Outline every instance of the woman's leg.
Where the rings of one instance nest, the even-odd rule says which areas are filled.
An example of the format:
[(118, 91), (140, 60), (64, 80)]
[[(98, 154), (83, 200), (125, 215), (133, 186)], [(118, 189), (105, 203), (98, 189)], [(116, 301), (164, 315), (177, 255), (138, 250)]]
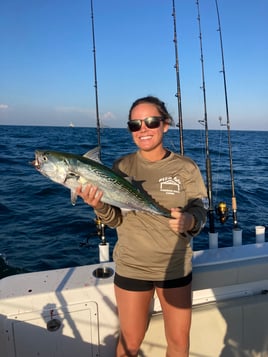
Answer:
[(117, 303), (118, 313), (120, 324), (120, 335), (116, 352), (116, 357), (133, 357), (137, 356), (147, 328), (148, 322), (148, 317), (149, 309), (154, 290), (144, 291), (130, 291), (122, 289), (115, 285), (115, 295)]
[(191, 322), (192, 298), (191, 283), (183, 287), (173, 288), (165, 288), (165, 289), (157, 287), (156, 290), (162, 307), (167, 343), (167, 348), (166, 357), (189, 357), (189, 339)]

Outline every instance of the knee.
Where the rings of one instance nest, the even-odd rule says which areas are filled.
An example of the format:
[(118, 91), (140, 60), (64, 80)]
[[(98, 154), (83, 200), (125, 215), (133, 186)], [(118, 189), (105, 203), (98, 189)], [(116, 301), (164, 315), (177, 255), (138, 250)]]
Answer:
[(133, 339), (126, 339), (121, 335), (118, 342), (117, 351), (118, 352), (117, 356), (120, 357), (134, 357), (138, 356), (139, 350), (140, 350), (140, 346), (142, 341)]
[(167, 356), (188, 356), (189, 352), (190, 343), (189, 339), (189, 335), (185, 334), (186, 335), (181, 334), (180, 336), (174, 336), (167, 338)]

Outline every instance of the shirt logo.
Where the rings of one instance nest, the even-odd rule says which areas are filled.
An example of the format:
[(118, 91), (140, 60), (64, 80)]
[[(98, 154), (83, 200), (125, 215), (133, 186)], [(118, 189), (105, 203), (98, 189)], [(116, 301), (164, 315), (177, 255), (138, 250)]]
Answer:
[(177, 194), (181, 192), (181, 182), (179, 178), (175, 177), (164, 177), (159, 180), (160, 186), (160, 190), (161, 192), (165, 192), (167, 194), (173, 194), (171, 195)]

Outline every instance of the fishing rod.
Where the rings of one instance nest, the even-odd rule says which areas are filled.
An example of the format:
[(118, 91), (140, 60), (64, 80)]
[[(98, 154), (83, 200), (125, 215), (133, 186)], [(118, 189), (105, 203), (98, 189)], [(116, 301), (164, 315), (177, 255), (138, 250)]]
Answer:
[(177, 85), (177, 91), (175, 95), (177, 97), (178, 107), (178, 122), (177, 127), (179, 128), (180, 138), (180, 151), (181, 155), (184, 155), (184, 151), (183, 130), (182, 109), (181, 101), (181, 97), (180, 78), (179, 70), (178, 49), (177, 33), (176, 28), (176, 15), (175, 4), (175, 0), (172, 0), (173, 6), (172, 16), (173, 16), (174, 37), (173, 42), (174, 40), (175, 52), (175, 61), (176, 59), (175, 65)]
[[(226, 118), (226, 122), (228, 137), (229, 156), (230, 168), (231, 183), (232, 197), (232, 204), (233, 222), (233, 226), (234, 228), (238, 228), (237, 210), (237, 204), (235, 192), (235, 186), (234, 179), (233, 166), (232, 151), (231, 134), (230, 123), (229, 114), (228, 101), (227, 90), (226, 77), (225, 66), (224, 55), (223, 44), (221, 26), (218, 4), (217, 0), (215, 0), (216, 9), (217, 13), (218, 25), (218, 29), (220, 41), (221, 55), (222, 65), (222, 69), (221, 71), (223, 75), (224, 91), (225, 98)], [(220, 124), (223, 125), (225, 124)]]
[(214, 214), (213, 200), (212, 187), (212, 172), (210, 155), (209, 150), (208, 124), (207, 115), (206, 93), (205, 80), (204, 60), (203, 51), (202, 37), (201, 24), (200, 12), (199, 1), (196, 1), (197, 8), (198, 18), (197, 16), (199, 31), (200, 53), (201, 54), (200, 61), (201, 59), (202, 79), (202, 86), (201, 88), (203, 92), (204, 117), (204, 120), (198, 121), (204, 125), (205, 129), (205, 139), (206, 161), (206, 169), (207, 187), (208, 200), (209, 208), (208, 206), (209, 229), (209, 233), (215, 233)]
[[(94, 69), (94, 81), (95, 95), (96, 117), (97, 134), (98, 146), (98, 156), (101, 161), (101, 130), (99, 112), (98, 97), (98, 93), (97, 70), (96, 52), (95, 39), (94, 18), (93, 5), (93, 0), (91, 0), (91, 14), (92, 36), (93, 51)], [(109, 260), (109, 243), (107, 243), (105, 235), (105, 226), (100, 218), (101, 217), (96, 216), (95, 222), (97, 230), (97, 234), (101, 240), (101, 242), (99, 245), (99, 258), (100, 262), (104, 262)]]
[(100, 120), (99, 113), (98, 94), (98, 90), (97, 73), (97, 69), (96, 52), (95, 39), (94, 20), (93, 4), (93, 0), (91, 0), (91, 15), (92, 35), (93, 52), (94, 70), (94, 79), (95, 97), (96, 117), (97, 135), (99, 154), (99, 158), (101, 161), (101, 145)]

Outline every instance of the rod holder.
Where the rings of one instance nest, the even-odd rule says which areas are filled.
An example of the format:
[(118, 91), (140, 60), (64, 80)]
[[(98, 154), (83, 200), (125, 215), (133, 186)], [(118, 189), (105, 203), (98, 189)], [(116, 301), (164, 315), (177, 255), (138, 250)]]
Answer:
[(99, 262), (101, 263), (110, 261), (109, 260), (109, 243), (104, 243), (106, 244), (100, 243), (99, 246)]
[(265, 242), (265, 226), (255, 226), (256, 239), (256, 243), (261, 243)]
[(98, 268), (93, 271), (93, 276), (98, 279), (107, 279), (113, 276), (114, 272), (114, 270), (113, 269), (109, 267), (103, 266)]
[(234, 228), (233, 231), (233, 246), (238, 246), (242, 245), (242, 229), (238, 228)]
[(218, 248), (218, 232), (214, 232), (214, 233), (209, 232), (209, 248), (212, 249)]

